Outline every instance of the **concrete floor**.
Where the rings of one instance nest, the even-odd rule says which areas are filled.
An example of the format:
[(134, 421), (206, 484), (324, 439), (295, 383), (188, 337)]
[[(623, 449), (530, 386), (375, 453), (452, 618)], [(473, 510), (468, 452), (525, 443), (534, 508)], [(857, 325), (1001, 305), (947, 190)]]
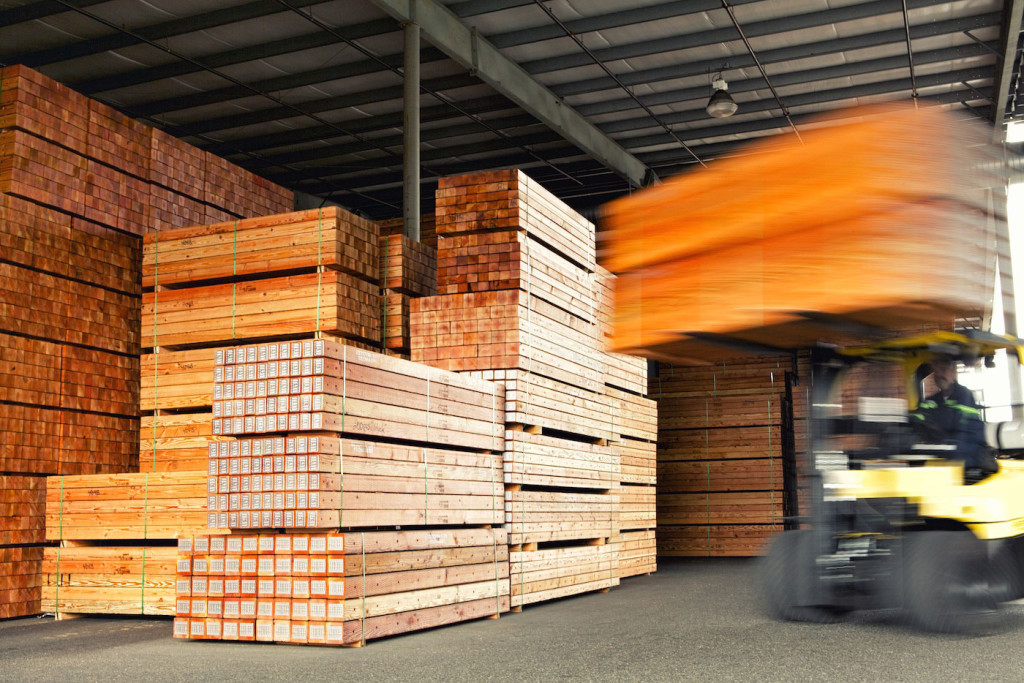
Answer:
[(307, 681), (549, 681), (556, 680), (633, 681), (782, 681), (786, 680), (899, 681), (1024, 681), (1024, 606), (1012, 605), (1012, 626), (1000, 634), (975, 638), (927, 635), (908, 630), (884, 615), (863, 616), (854, 620), (827, 626), (770, 622), (758, 609), (753, 588), (754, 563), (747, 560), (691, 560), (664, 562), (656, 575), (630, 579), (609, 593), (581, 596), (527, 608), (524, 612), (371, 642), (363, 650), (207, 642), (172, 641), (170, 620), (89, 618), (58, 622), (44, 618), (0, 622), (0, 681), (94, 680), (99, 681), (246, 680), (295, 679)]

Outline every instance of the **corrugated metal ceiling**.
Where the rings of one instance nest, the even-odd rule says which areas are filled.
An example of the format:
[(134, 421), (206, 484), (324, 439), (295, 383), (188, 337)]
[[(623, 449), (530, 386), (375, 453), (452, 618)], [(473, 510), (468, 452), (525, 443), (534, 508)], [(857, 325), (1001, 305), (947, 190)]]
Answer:
[[(847, 105), (914, 98), (999, 123), (1024, 116), (1024, 101), (1019, 104), (1020, 0), (598, 0), (447, 0), (447, 8), (659, 176), (666, 177), (728, 154), (750, 138), (799, 131), (808, 117)], [(25, 63), (91, 96), (286, 185), (381, 218), (401, 215), (402, 147), (402, 33), (398, 22), (369, 0), (0, 0), (0, 63)], [(422, 44), (422, 161), (424, 210), (430, 210), (435, 177), (480, 169), (520, 166), (582, 211), (630, 190), (627, 182), (448, 57), (443, 47)], [(720, 71), (740, 109), (729, 119), (712, 119), (705, 111), (712, 76)], [(1012, 51), (1004, 67), (1004, 44)]]

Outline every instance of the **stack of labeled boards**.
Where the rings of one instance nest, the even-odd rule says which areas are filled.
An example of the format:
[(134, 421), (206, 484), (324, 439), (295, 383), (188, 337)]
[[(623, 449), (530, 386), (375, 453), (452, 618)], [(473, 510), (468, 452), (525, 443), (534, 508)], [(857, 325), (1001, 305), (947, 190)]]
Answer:
[(617, 548), (621, 470), (617, 444), (621, 438), (622, 410), (634, 407), (606, 383), (602, 329), (598, 318), (593, 226), (521, 172), (513, 170), (441, 179), (437, 193), (438, 295), (412, 301), (412, 359), (501, 383), (506, 390), (505, 479), (505, 519), (509, 534), (513, 606), (594, 590), (603, 590), (618, 583)]
[[(802, 134), (802, 141), (768, 141), (750, 154), (734, 157), (608, 204), (605, 215), (604, 265), (617, 275), (613, 349), (673, 362), (715, 360), (735, 355), (736, 342), (789, 349), (805, 347), (820, 339), (840, 341), (851, 323), (887, 329), (922, 323), (949, 327), (954, 316), (983, 317), (990, 307), (996, 226), (1006, 219), (992, 208), (1007, 182), (988, 143), (991, 133), (940, 108), (860, 108), (840, 114), (847, 123), (827, 122)], [(715, 344), (723, 340), (734, 345), (729, 349)]]
[(652, 395), (657, 398), (659, 421), (658, 452), (657, 533), (658, 553), (662, 556), (750, 556), (760, 554), (770, 534), (782, 529), (786, 519), (796, 515), (797, 476), (806, 446), (806, 389), (811, 371), (803, 355), (795, 365), (791, 357), (758, 357), (738, 358), (701, 367), (660, 365)]
[(180, 539), (175, 592), (174, 637), (197, 640), (255, 641), (323, 645), (359, 645), (370, 639), (477, 618), (496, 616), (509, 609), (508, 550), (503, 529), (446, 529), (328, 533), (259, 534), (184, 538)]

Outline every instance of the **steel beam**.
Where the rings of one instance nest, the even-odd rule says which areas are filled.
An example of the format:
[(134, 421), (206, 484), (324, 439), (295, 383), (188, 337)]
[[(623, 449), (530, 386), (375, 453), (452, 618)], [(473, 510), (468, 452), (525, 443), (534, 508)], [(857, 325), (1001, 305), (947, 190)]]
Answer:
[(506, 57), (492, 44), (463, 22), (453, 13), (435, 0), (372, 0), (374, 4), (399, 21), (412, 21), (414, 16), (428, 40), (493, 88), (513, 101), (572, 143), (622, 176), (637, 187), (642, 187), (649, 173), (649, 169), (575, 110), (564, 103), (547, 88), (533, 78), (517, 64)]
[(403, 123), (403, 224), (404, 234), (416, 242), (420, 242), (420, 121), (419, 116), (420, 98), (420, 27), (414, 21), (404, 25), (404, 89), (403, 106), (404, 110)]
[(1005, 138), (1005, 122), (1006, 110), (1013, 73), (1013, 69), (1024, 16), (1024, 0), (1007, 0), (1004, 7), (1004, 11), (999, 48), (1001, 57), (996, 72), (996, 96), (993, 111), (994, 132), (997, 142), (1002, 142)]

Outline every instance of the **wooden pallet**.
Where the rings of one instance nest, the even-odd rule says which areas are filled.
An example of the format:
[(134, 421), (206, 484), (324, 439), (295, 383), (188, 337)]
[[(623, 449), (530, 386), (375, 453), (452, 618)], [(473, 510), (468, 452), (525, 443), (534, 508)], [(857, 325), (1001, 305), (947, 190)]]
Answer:
[(45, 542), (45, 501), (46, 479), (40, 476), (10, 475), (0, 475), (0, 517), (5, 521), (0, 528), (0, 546), (13, 545), (38, 544)]
[(42, 564), (44, 549), (38, 546), (28, 547), (0, 547), (0, 619), (4, 619), (34, 615), (41, 613), (40, 594), (40, 587), (42, 580)]
[(525, 605), (595, 591), (604, 591), (619, 584), (617, 564), (618, 558), (615, 546), (607, 544), (532, 550), (511, 549), (510, 555), (510, 573), (513, 608), (520, 608)]
[(455, 371), (513, 369), (528, 371), (594, 392), (603, 391), (603, 367), (596, 326), (521, 290), (500, 291), (419, 298), (411, 302), (411, 336), (413, 360)]
[(175, 593), (177, 550), (175, 545), (149, 543), (144, 545), (103, 546), (65, 541), (60, 547), (46, 547), (42, 565), (42, 611), (60, 616), (73, 614), (173, 616), (175, 611)]
[(613, 545), (617, 546), (618, 558), (618, 574), (620, 578), (649, 574), (655, 572), (657, 568), (657, 547), (655, 530), (651, 529), (630, 531), (623, 531), (613, 539)]
[[(287, 431), (326, 431), (486, 450), (501, 451), (504, 434), (503, 394), (497, 384), (324, 340), (239, 347), (218, 352), (224, 375), (214, 386), (214, 434), (237, 435)], [(244, 370), (245, 382), (237, 381)]]
[[(496, 617), (509, 608), (508, 551), (503, 530), (478, 529), (351, 533), (329, 537), (308, 534), (229, 537), (221, 555), (180, 555), (175, 637), (214, 640), (248, 640), (327, 645), (363, 645), (366, 640), (486, 616)], [(248, 545), (251, 554), (233, 554)], [(254, 573), (244, 573), (248, 565)]]
[(237, 529), (264, 528), (321, 528), (426, 525), (479, 524), (498, 525), (503, 523), (504, 492), (501, 482), (501, 453), (475, 453), (321, 436), (290, 435), (211, 444), (207, 509), (218, 514), (209, 526)]
[(204, 471), (192, 472), (90, 475), (51, 477), (46, 480), (46, 538), (51, 541), (74, 540), (141, 540), (174, 538), (182, 534), (217, 533), (207, 529), (207, 477)]
[(379, 344), (380, 336), (379, 292), (374, 284), (342, 272), (329, 270), (323, 273), (313, 273), (245, 282), (202, 286), (186, 289), (144, 293), (142, 315), (143, 345), (148, 348), (206, 344), (227, 340), (244, 340), (326, 332)]
[(318, 209), (205, 225), (200, 225), (148, 234), (144, 239), (143, 286), (184, 286), (212, 280), (239, 280), (265, 274), (320, 266), (345, 272), (366, 280), (376, 280), (378, 270), (377, 234), (373, 223), (336, 207)]

